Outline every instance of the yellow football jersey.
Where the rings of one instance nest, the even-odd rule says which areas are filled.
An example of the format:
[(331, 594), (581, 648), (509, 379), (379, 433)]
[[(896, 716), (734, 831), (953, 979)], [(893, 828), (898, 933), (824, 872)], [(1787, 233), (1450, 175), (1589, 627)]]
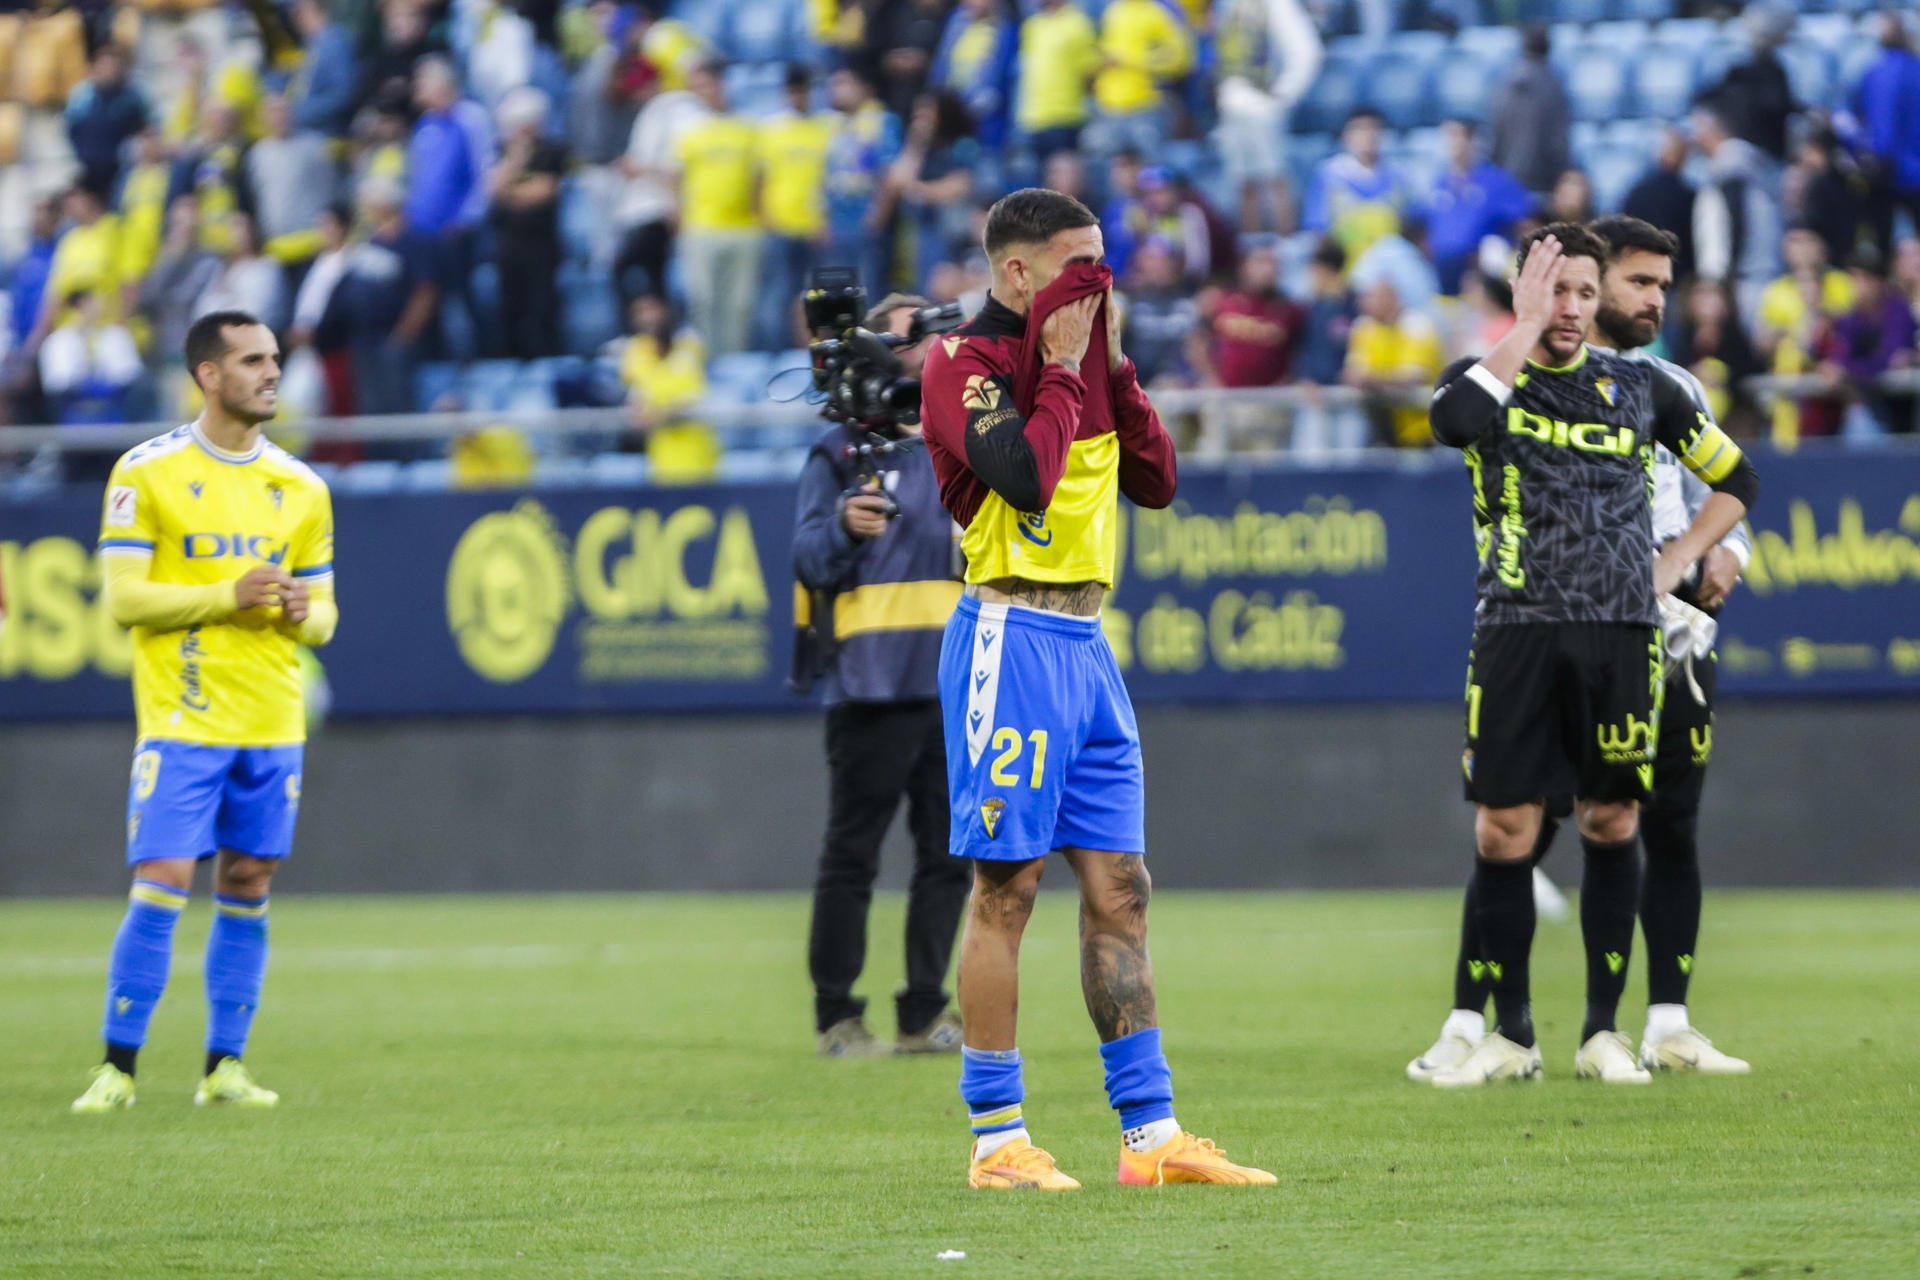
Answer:
[[(1089, 581), (1113, 584), (1117, 546), (1119, 437), (1110, 431), (1071, 443), (1064, 471), (1045, 512), (1019, 513), (997, 493), (989, 491), (963, 536), (962, 547), (967, 560), (967, 581), (979, 583), (1012, 576), (1040, 582), (1075, 583)], [(998, 393), (988, 383), (982, 393)]]
[[(147, 578), (154, 583), (201, 586), (231, 582), (260, 563), (277, 563), (307, 583), (315, 600), (333, 598), (331, 503), (327, 485), (307, 465), (262, 438), (247, 455), (219, 450), (192, 423), (146, 442), (125, 454), (114, 467), (106, 493), (99, 546), (103, 556), (148, 558)], [(139, 736), (214, 745), (265, 746), (299, 743), (305, 739), (305, 718), (295, 630), (278, 607), (263, 606), (236, 612), (223, 621), (182, 627), (135, 626), (132, 676)]]

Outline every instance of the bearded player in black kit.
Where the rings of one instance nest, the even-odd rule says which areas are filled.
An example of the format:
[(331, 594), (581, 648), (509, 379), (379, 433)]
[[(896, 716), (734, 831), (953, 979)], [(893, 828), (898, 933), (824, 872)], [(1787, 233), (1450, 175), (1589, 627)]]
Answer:
[[(1758, 493), (1757, 476), (1738, 448), (1698, 408), (1687, 388), (1656, 365), (1596, 352), (1583, 341), (1599, 305), (1607, 245), (1583, 226), (1554, 223), (1522, 244), (1514, 288), (1515, 326), (1485, 358), (1455, 362), (1440, 378), (1430, 415), (1436, 438), (1463, 451), (1473, 479), (1478, 569), (1476, 621), (1467, 692), (1466, 792), (1476, 806), (1474, 910), (1486, 972), (1492, 979), (1498, 1025), (1459, 1063), (1429, 1077), (1439, 1087), (1467, 1087), (1499, 1079), (1539, 1079), (1543, 1068), (1532, 1025), (1528, 966), (1534, 925), (1531, 867), (1548, 797), (1573, 795), (1585, 858), (1581, 908), (1589, 959), (1588, 1005), (1575, 1074), (1617, 1083), (1647, 1079), (1614, 1024), (1639, 903), (1638, 806), (1651, 787), (1663, 676), (1656, 598), (1672, 592), (1700, 559), (1740, 521)], [(1656, 553), (1651, 520), (1651, 480), (1656, 442), (1713, 490), (1688, 528)]]

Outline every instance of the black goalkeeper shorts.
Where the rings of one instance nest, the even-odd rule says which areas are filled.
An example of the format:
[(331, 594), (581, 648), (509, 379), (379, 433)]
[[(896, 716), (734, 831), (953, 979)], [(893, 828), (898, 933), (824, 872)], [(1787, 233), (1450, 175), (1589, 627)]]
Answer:
[(1658, 629), (1646, 625), (1599, 623), (1519, 623), (1477, 627), (1470, 659), (1466, 706), (1465, 794), (1473, 803), (1503, 809), (1565, 795), (1600, 801), (1642, 800), (1651, 791), (1663, 681)]

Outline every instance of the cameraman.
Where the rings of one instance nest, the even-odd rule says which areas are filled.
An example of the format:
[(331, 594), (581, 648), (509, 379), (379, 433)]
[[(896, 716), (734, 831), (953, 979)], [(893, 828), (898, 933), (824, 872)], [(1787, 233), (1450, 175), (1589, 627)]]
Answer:
[[(948, 856), (948, 791), (937, 675), (943, 628), (959, 596), (953, 530), (924, 447), (870, 455), (882, 483), (862, 478), (851, 451), (866, 442), (913, 440), (921, 429), (888, 422), (832, 426), (813, 447), (800, 480), (792, 565), (812, 604), (807, 620), (826, 653), (817, 668), (808, 660), (795, 685), (804, 693), (818, 675), (827, 712), (826, 742), (830, 776), (829, 813), (814, 897), (809, 952), (820, 1056), (872, 1056), (895, 1053), (958, 1053), (961, 1023), (943, 988), (969, 883), (968, 864)], [(915, 849), (906, 924), (906, 987), (896, 996), (897, 1044), (877, 1040), (864, 1023), (865, 1000), (851, 994), (865, 960), (867, 920), (882, 842), (904, 792)], [(867, 312), (865, 327), (906, 337), (923, 299), (894, 293)], [(929, 339), (899, 349), (904, 377), (919, 378)]]

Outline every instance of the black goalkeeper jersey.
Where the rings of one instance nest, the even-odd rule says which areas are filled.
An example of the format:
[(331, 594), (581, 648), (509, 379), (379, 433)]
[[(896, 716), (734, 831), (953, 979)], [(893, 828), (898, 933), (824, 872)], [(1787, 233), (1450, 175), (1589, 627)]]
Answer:
[(1583, 622), (1653, 624), (1657, 619), (1652, 576), (1654, 553), (1651, 512), (1654, 443), (1659, 441), (1707, 484), (1752, 505), (1758, 481), (1737, 445), (1700, 412), (1688, 388), (1654, 363), (1621, 359), (1586, 348), (1563, 369), (1529, 363), (1511, 390), (1471, 359), (1458, 361), (1441, 374), (1430, 416), (1436, 438), (1462, 449), (1472, 478), (1478, 558), (1477, 623)]

